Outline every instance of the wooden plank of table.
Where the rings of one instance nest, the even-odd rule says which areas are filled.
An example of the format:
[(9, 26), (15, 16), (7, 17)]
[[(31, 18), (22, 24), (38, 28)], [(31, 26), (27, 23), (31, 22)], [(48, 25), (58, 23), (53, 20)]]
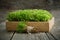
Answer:
[(19, 33), (15, 33), (12, 39), (13, 40), (49, 40), (48, 36), (44, 33), (34, 33), (30, 35), (31, 34)]
[(40, 40), (39, 36), (40, 34), (41, 33), (36, 33), (35, 35), (34, 33), (35, 39), (36, 40)]
[(15, 34), (12, 40), (35, 40), (35, 38), (33, 34), (29, 35), (31, 34), (19, 33), (15, 33)]
[(60, 18), (55, 18), (56, 20), (55, 19), (55, 24), (50, 33), (58, 40), (60, 40)]
[[(58, 40), (60, 40), (60, 29), (59, 28), (55, 28), (51, 33), (52, 37), (53, 36)], [(57, 25), (57, 27), (58, 27), (58, 26)], [(60, 27), (60, 26), (59, 25), (59, 27)]]
[(13, 32), (7, 32), (5, 22), (1, 22), (3, 23), (0, 23), (0, 40), (10, 40), (13, 34)]
[(40, 40), (49, 40), (48, 36), (44, 33), (40, 33), (39, 36)]
[(46, 33), (47, 37), (48, 35), (49, 40), (55, 40), (57, 39), (50, 34), (51, 33)]

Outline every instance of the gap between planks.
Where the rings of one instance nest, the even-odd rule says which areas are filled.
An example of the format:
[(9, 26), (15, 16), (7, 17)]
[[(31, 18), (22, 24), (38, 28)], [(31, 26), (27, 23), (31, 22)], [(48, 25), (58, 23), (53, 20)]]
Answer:
[(16, 32), (13, 32), (12, 37), (9, 39), (12, 40), (15, 33)]
[(55, 37), (54, 36), (54, 35), (50, 33), (45, 33), (49, 39), (50, 40), (59, 40)]

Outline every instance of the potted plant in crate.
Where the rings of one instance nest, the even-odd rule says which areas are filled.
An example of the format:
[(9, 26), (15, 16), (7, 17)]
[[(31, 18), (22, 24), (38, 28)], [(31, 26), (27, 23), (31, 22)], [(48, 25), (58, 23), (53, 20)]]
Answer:
[(7, 20), (9, 21), (6, 21), (6, 29), (9, 31), (16, 31), (17, 29), (18, 23), (22, 21), (24, 21), (25, 22), (27, 26), (31, 26), (35, 28), (31, 31), (37, 32), (41, 32), (39, 31), (45, 32), (49, 32), (51, 29), (54, 23), (54, 16), (53, 18), (52, 14), (49, 14), (51, 13), (46, 10), (36, 9), (27, 9), (25, 10), (19, 10), (11, 12), (10, 11), (8, 15), (7, 16)]

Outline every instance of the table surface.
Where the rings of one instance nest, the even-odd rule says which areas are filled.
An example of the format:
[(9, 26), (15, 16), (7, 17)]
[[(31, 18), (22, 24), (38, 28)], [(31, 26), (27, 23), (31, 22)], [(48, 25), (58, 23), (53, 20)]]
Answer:
[(6, 26), (5, 22), (1, 22), (0, 25), (0, 40), (60, 40), (60, 11), (50, 11), (52, 12), (54, 17), (55, 17), (55, 23), (51, 31), (49, 32), (45, 32), (35, 33), (30, 34), (32, 35), (25, 33), (21, 33), (11, 32), (7, 32), (6, 27)]

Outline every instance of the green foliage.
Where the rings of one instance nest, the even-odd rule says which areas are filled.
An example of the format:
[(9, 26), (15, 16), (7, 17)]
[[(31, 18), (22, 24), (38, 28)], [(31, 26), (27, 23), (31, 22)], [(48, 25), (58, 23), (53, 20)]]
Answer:
[(24, 22), (19, 22), (17, 28), (17, 32), (22, 32), (20, 33), (25, 32), (26, 23)]
[(52, 17), (52, 16), (49, 11), (45, 10), (37, 9), (28, 9), (24, 10), (19, 10), (11, 12), (10, 11), (7, 17), (7, 20), (12, 21), (47, 21), (51, 19)]

